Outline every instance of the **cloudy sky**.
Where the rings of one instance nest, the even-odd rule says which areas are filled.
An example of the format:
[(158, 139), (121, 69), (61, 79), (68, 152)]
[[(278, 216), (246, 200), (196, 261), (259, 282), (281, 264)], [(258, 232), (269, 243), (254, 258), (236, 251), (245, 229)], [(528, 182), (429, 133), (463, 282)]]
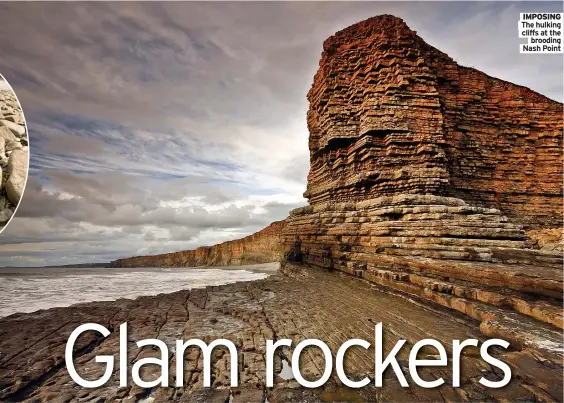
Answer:
[(286, 216), (289, 210), (306, 203), (302, 197), (308, 168), (306, 94), (318, 65), (323, 41), (334, 32), (360, 20), (383, 13), (399, 15), (428, 42), (461, 63), (500, 78), (520, 84), (562, 101), (562, 55), (519, 55), (517, 24), (520, 12), (562, 11), (561, 3), (511, 3), (507, 2), (443, 3), (367, 3), (85, 3), (0, 3), (0, 71), (11, 83), (21, 101), (29, 129), (32, 167), (23, 200), (15, 218), (0, 236), (0, 265), (23, 266), (107, 261), (126, 256), (183, 250), (244, 236)]

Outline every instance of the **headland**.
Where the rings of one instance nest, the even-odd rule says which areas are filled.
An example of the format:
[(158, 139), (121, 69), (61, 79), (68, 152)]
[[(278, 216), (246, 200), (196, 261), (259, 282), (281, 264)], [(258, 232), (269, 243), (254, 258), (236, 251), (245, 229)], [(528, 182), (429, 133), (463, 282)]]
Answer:
[[(112, 262), (113, 267), (229, 265), (282, 261), (281, 272), (264, 280), (136, 299), (89, 304), (0, 319), (0, 355), (1, 400), (122, 401), (312, 402), (325, 401), (561, 401), (563, 376), (562, 309), (563, 286), (562, 255), (562, 104), (525, 88), (457, 64), (451, 57), (429, 45), (397, 17), (386, 15), (368, 19), (336, 33), (325, 41), (319, 68), (308, 96), (310, 168), (305, 196), (310, 205), (291, 211), (288, 218), (246, 238), (196, 250), (153, 256), (126, 258)], [(384, 388), (365, 387), (356, 391), (344, 387), (333, 377), (323, 388), (308, 390), (278, 375), (275, 388), (264, 387), (264, 340), (321, 338), (333, 349), (349, 338), (372, 338), (375, 323), (384, 323), (389, 348), (400, 338), (410, 344), (431, 336), (447, 346), (455, 339), (499, 337), (511, 343), (510, 349), (495, 353), (512, 368), (513, 380), (501, 390), (486, 388), (477, 381), (482, 376), (500, 377), (500, 373), (480, 359), (471, 349), (462, 356), (462, 387), (404, 388), (391, 378)], [(202, 358), (197, 349), (185, 355), (184, 387), (143, 389), (136, 387), (118, 388), (114, 378), (104, 387), (85, 391), (72, 382), (64, 367), (64, 345), (72, 329), (85, 322), (97, 322), (113, 330), (128, 321), (132, 340), (155, 338), (162, 340), (228, 338), (240, 347), (240, 388), (229, 389), (227, 355), (221, 349), (215, 353), (211, 389), (202, 389)], [(104, 339), (94, 335), (83, 338), (74, 353), (85, 374), (98, 377), (102, 368), (93, 357), (117, 352), (117, 334)], [(374, 372), (373, 354), (351, 350), (347, 360), (347, 372), (361, 378)], [(320, 377), (324, 357), (314, 348), (303, 355), (302, 371), (306, 377)], [(451, 376), (448, 368), (433, 368), (424, 373), (428, 379)], [(277, 357), (276, 368), (281, 372), (292, 354), (291, 347)], [(130, 364), (155, 351), (131, 348)], [(148, 367), (145, 374), (149, 378), (157, 374)]]

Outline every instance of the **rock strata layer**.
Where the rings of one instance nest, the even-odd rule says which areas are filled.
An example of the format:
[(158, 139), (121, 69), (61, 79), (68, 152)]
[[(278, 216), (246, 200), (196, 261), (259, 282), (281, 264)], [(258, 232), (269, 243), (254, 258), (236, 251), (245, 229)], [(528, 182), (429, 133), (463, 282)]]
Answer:
[[(311, 282), (314, 289), (298, 296), (299, 304), (304, 297), (320, 312), (305, 315), (288, 304), (293, 316), (314, 318), (325, 313), (325, 305), (334, 300), (345, 315), (354, 315), (369, 307), (401, 319), (410, 314), (388, 300), (375, 301), (358, 286), (366, 281), (380, 292), (413, 302), (412, 309), (439, 310), (444, 320), (467, 324), (482, 336), (508, 340), (519, 362), (511, 365), (517, 371), (534, 369), (518, 376), (537, 401), (560, 400), (563, 391), (550, 388), (562, 384), (563, 345), (562, 194), (562, 105), (528, 89), (458, 65), (450, 57), (427, 44), (399, 18), (386, 15), (360, 22), (335, 34), (325, 42), (320, 66), (308, 95), (310, 105), (308, 113), (310, 168), (306, 193), (310, 205), (293, 211), (265, 242), (247, 241), (261, 257), (271, 248), (270, 260), (283, 253), (303, 283)], [(114, 265), (191, 266), (203, 264), (232, 264), (244, 260), (240, 240), (213, 247), (155, 257), (119, 260)], [(427, 400), (516, 400), (529, 398), (507, 388), (502, 395), (481, 391), (482, 395), (433, 396)], [(319, 268), (349, 273), (347, 290), (328, 286)], [(436, 318), (433, 326), (440, 330), (445, 324)], [(408, 331), (404, 321), (394, 331)], [(325, 335), (339, 334), (342, 326)], [(426, 324), (423, 333), (433, 334)], [(324, 339), (316, 330), (311, 336)]]
[(561, 247), (562, 207), (562, 105), (528, 89), (489, 76), (474, 69), (457, 65), (450, 57), (427, 44), (399, 18), (386, 15), (366, 20), (343, 30), (326, 40), (318, 71), (308, 97), (310, 104), (308, 113), (310, 168), (306, 193), (310, 206), (294, 210), (286, 220), (284, 237), (286, 259), (317, 267), (339, 270), (375, 283), (389, 290), (459, 312), (478, 321), (482, 334), (509, 340), (516, 349), (532, 351), (562, 365), (562, 313), (563, 280)]
[(327, 202), (357, 202), (383, 196), (402, 194), (432, 194), (460, 198), (474, 206), (498, 209), (515, 222), (532, 227), (562, 226), (562, 131), (563, 125), (562, 104), (524, 87), (491, 77), (477, 70), (459, 65), (449, 56), (426, 43), (400, 19), (393, 16), (385, 15), (366, 20), (340, 31), (325, 41), (319, 69), (307, 97), (310, 103), (308, 114), (310, 166), (306, 196), (312, 204)]
[[(2, 176), (0, 180), (0, 231), (6, 225), (11, 218), (16, 208), (19, 203), (24, 190), (27, 177), (29, 156), (27, 131), (22, 111), (18, 101), (15, 95), (11, 89), (0, 89), (0, 165), (2, 168)], [(0, 77), (0, 81), (4, 79)]]
[(284, 227), (285, 221), (277, 221), (262, 230), (256, 233), (241, 239), (225, 242), (217, 245), (200, 247), (195, 250), (190, 250), (150, 256), (142, 256), (119, 259), (111, 262), (111, 267), (185, 267), (208, 266), (230, 266), (275, 262), (281, 259), (283, 251), (280, 237)]
[[(509, 402), (558, 401), (562, 396), (562, 368), (530, 351), (502, 350), (494, 353), (496, 357), (509, 365), (513, 373), (511, 382), (502, 389), (487, 388), (477, 381), (483, 376), (492, 381), (501, 379), (499, 371), (481, 359), (478, 351), (466, 347), (461, 358), (461, 387), (452, 388), (452, 361), (445, 367), (422, 366), (418, 371), (425, 380), (444, 379), (446, 383), (438, 388), (426, 389), (416, 387), (408, 372), (409, 351), (417, 341), (428, 338), (438, 340), (452, 357), (452, 340), (474, 338), (485, 341), (473, 319), (455, 314), (439, 306), (429, 306), (375, 287), (366, 281), (335, 272), (286, 266), (283, 273), (260, 281), (176, 292), (171, 294), (127, 300), (91, 303), (21, 315), (15, 314), (0, 320), (0, 402), (202, 402), (221, 403), (272, 402), (420, 402), (505, 401)], [(128, 322), (127, 364), (129, 369), (142, 358), (161, 358), (159, 352), (149, 347), (138, 348), (134, 342), (155, 337), (167, 343), (170, 355), (168, 362), (171, 387), (142, 389), (136, 386), (119, 387), (119, 366), (116, 361), (110, 380), (103, 386), (91, 389), (79, 387), (70, 377), (64, 363), (64, 350), (69, 335), (78, 326), (88, 322), (101, 324), (113, 332), (106, 339), (93, 332), (81, 336), (75, 345), (74, 356), (78, 373), (89, 379), (96, 379), (103, 374), (106, 365), (95, 361), (96, 356), (119, 354), (119, 325)], [(323, 388), (304, 389), (295, 380), (281, 375), (282, 366), (290, 362), (295, 347), (301, 340), (318, 338), (327, 343), (334, 357), (344, 341), (354, 338), (366, 339), (372, 346), (367, 350), (351, 348), (344, 359), (346, 373), (352, 379), (361, 379), (367, 376), (372, 380), (368, 386), (357, 390), (344, 387), (334, 371)], [(221, 348), (213, 350), (211, 388), (203, 389), (203, 355), (192, 347), (184, 354), (184, 373), (176, 374), (175, 340), (198, 338), (208, 343), (219, 338), (231, 339), (238, 348), (239, 388), (229, 388), (229, 355)], [(383, 322), (385, 354), (401, 339), (408, 341), (396, 356), (411, 388), (401, 388), (392, 370), (385, 371), (382, 388), (374, 388), (374, 326)], [(320, 379), (325, 366), (322, 350), (310, 347), (301, 356), (301, 374), (309, 381)], [(266, 340), (292, 339), (292, 348), (284, 348), (274, 358), (274, 388), (265, 388)], [(141, 375), (146, 382), (160, 376), (160, 366), (143, 365)], [(436, 359), (436, 349), (424, 350), (421, 358)], [(173, 387), (177, 376), (184, 378), (184, 387)]]

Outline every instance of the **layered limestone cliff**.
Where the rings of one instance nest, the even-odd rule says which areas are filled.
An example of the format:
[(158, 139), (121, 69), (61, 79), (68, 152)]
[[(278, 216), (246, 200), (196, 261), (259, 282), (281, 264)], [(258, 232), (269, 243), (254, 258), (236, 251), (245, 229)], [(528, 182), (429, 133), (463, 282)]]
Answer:
[(527, 237), (526, 232), (562, 227), (562, 105), (530, 90), (459, 65), (449, 57), (426, 43), (399, 18), (386, 15), (368, 19), (343, 30), (326, 40), (318, 71), (308, 97), (310, 104), (308, 113), (310, 168), (306, 193), (310, 206), (294, 210), (286, 221), (284, 237), (286, 259), (324, 268), (340, 270), (383, 286), (387, 290), (430, 301), (461, 312), (479, 321), (482, 333), (507, 339), (519, 348), (533, 348), (562, 363), (562, 257)]
[(320, 66), (308, 95), (310, 106), (308, 113), (310, 160), (311, 165), (306, 195), (312, 204), (324, 202), (353, 202), (404, 193), (441, 195), (459, 198), (477, 207), (497, 208), (514, 221), (531, 227), (548, 226), (560, 227), (562, 223), (562, 105), (528, 89), (494, 78), (474, 69), (460, 66), (447, 55), (427, 44), (400, 19), (392, 16), (379, 16), (344, 29), (325, 41)]
[(280, 238), (285, 222), (277, 221), (260, 231), (244, 238), (226, 242), (217, 245), (200, 247), (195, 250), (190, 250), (150, 256), (140, 256), (121, 259), (111, 262), (111, 267), (185, 267), (208, 266), (235, 266), (239, 265), (265, 263), (279, 261), (282, 256), (282, 246)]

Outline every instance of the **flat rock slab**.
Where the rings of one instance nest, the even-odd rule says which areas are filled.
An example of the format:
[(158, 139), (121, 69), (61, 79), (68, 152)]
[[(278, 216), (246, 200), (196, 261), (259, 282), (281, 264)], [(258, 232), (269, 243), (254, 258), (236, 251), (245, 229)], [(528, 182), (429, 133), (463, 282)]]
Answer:
[[(423, 379), (444, 377), (445, 385), (435, 389), (424, 389), (416, 386), (407, 374), (411, 388), (401, 388), (392, 370), (385, 373), (384, 388), (375, 388), (372, 384), (360, 390), (344, 388), (334, 372), (324, 387), (312, 390), (301, 387), (295, 380), (275, 376), (275, 387), (265, 389), (265, 340), (293, 339), (293, 348), (301, 339), (316, 338), (327, 343), (334, 355), (341, 344), (351, 338), (362, 338), (373, 344), (375, 324), (382, 322), (384, 329), (384, 352), (389, 352), (398, 339), (408, 340), (397, 359), (406, 372), (409, 347), (419, 340), (433, 338), (441, 342), (449, 352), (454, 339), (478, 338), (483, 341), (478, 322), (452, 311), (381, 291), (365, 281), (335, 272), (312, 269), (298, 270), (286, 275), (274, 275), (264, 280), (198, 289), (129, 300), (90, 303), (64, 308), (55, 308), (28, 314), (16, 314), (0, 319), (0, 402), (19, 401), (141, 401), (224, 402), (230, 399), (234, 402), (276, 402), (379, 401), (482, 401), (486, 400), (527, 401), (559, 401), (562, 396), (562, 367), (539, 359), (528, 351), (500, 351), (498, 358), (507, 362), (513, 370), (513, 380), (503, 389), (489, 389), (477, 382), (482, 376), (499, 381), (499, 371), (485, 362), (472, 349), (462, 357), (461, 388), (451, 388), (452, 365), (421, 370)], [(235, 341), (239, 352), (239, 388), (229, 389), (229, 357), (220, 349), (214, 350), (212, 361), (212, 389), (203, 389), (202, 356), (197, 349), (187, 349), (184, 358), (184, 387), (142, 389), (136, 386), (120, 388), (117, 359), (112, 378), (104, 387), (92, 389), (80, 388), (69, 376), (64, 363), (64, 348), (69, 335), (77, 326), (90, 322), (102, 324), (113, 332), (105, 339), (95, 334), (85, 334), (79, 338), (75, 347), (75, 361), (78, 373), (88, 379), (100, 377), (105, 366), (94, 361), (96, 355), (119, 354), (119, 324), (128, 321), (128, 353), (129, 369), (136, 360), (157, 354), (153, 349), (137, 349), (135, 341), (155, 337), (169, 345), (170, 382), (174, 385), (176, 359), (173, 347), (176, 339), (200, 338), (207, 342), (221, 337)], [(345, 358), (345, 371), (352, 377), (374, 376), (374, 349), (351, 348)], [(304, 377), (310, 380), (318, 379), (325, 365), (319, 349), (311, 348), (303, 352), (300, 368)], [(275, 358), (275, 373), (280, 373), (285, 360), (291, 362), (291, 348)], [(146, 380), (155, 379), (160, 373), (157, 368), (143, 366), (142, 377)]]

